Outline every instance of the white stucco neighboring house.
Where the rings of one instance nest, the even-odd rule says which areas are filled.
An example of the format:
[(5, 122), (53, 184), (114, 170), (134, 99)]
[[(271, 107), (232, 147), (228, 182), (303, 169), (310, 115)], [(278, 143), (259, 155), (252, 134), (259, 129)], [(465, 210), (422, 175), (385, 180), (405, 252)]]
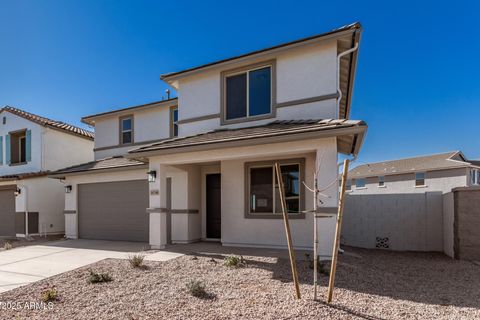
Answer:
[[(319, 187), (328, 187), (319, 211), (329, 213), (336, 212), (338, 204), (337, 165), (339, 154), (358, 155), (367, 127), (363, 121), (349, 119), (361, 29), (360, 24), (356, 23), (329, 32), (181, 71), (162, 75), (161, 79), (177, 90), (177, 98), (84, 117), (82, 121), (96, 127), (95, 161), (55, 172), (51, 177), (62, 179), (73, 189), (66, 197), (66, 236), (77, 238), (148, 241), (152, 248), (161, 248), (170, 243), (185, 243), (202, 240), (220, 241), (224, 245), (235, 246), (286, 247), (286, 242), (273, 163), (279, 162), (286, 187), (286, 194), (294, 246), (298, 248), (312, 248), (314, 215), (304, 212), (313, 209), (313, 196), (306, 192), (302, 182), (313, 186), (313, 172), (318, 169)], [(320, 255), (329, 256), (332, 250), (335, 218), (319, 219)]]
[(349, 172), (348, 194), (346, 204), (342, 240), (344, 244), (360, 247), (371, 248), (386, 248), (394, 250), (415, 251), (442, 251), (453, 257), (453, 215), (444, 210), (445, 195), (455, 188), (479, 185), (480, 181), (480, 167), (478, 161), (470, 161), (459, 151), (443, 153), (360, 165)]
[(52, 171), (57, 170), (63, 167), (88, 161), (93, 158), (93, 133), (71, 125), (36, 115), (10, 106), (0, 108), (0, 237), (10, 237), (37, 234), (60, 234), (64, 232), (64, 184), (57, 180), (48, 179), (47, 175)]

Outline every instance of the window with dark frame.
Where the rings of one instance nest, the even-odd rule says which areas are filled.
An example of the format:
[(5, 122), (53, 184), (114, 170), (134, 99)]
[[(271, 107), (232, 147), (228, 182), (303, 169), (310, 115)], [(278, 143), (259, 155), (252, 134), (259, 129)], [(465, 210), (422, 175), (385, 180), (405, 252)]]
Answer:
[(378, 187), (384, 187), (385, 185), (385, 177), (383, 176), (379, 176), (378, 179)]
[[(269, 165), (257, 166), (250, 166), (248, 170), (249, 178), (249, 201), (250, 205), (249, 212), (252, 215), (258, 214), (261, 215), (282, 215), (282, 210), (279, 191), (280, 192), (274, 164)], [(288, 214), (300, 214), (300, 193), (301, 195), (300, 186), (300, 163), (290, 163), (288, 164), (281, 164), (280, 168), (284, 183), (286, 204)]]
[(254, 117), (272, 113), (272, 66), (264, 66), (259, 68), (249, 70), (225, 76), (225, 120), (231, 120)]
[(133, 142), (133, 119), (130, 115), (129, 117), (125, 117), (120, 119), (120, 126), (121, 126), (120, 130), (121, 130), (120, 134), (121, 140), (121, 144), (129, 144)]
[(423, 172), (417, 172), (419, 173), (415, 173), (415, 186), (425, 186), (425, 173)]
[(172, 135), (173, 137), (177, 137), (178, 135), (178, 107), (175, 107), (171, 109), (171, 121)]

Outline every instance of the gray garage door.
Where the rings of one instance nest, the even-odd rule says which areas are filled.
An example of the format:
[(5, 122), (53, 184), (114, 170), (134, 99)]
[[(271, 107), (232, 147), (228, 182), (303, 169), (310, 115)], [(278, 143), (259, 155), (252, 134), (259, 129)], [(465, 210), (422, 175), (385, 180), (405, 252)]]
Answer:
[(148, 182), (145, 180), (85, 184), (79, 185), (78, 194), (78, 204), (79, 238), (88, 239), (137, 241), (148, 242), (149, 234), (149, 217), (146, 211), (149, 200)]
[(3, 187), (0, 190), (0, 237), (8, 237), (15, 236), (15, 204), (14, 187)]

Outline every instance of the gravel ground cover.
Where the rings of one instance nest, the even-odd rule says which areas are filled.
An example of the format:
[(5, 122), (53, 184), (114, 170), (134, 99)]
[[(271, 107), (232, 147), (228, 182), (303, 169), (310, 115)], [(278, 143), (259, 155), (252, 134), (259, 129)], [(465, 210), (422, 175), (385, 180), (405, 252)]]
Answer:
[[(453, 261), (440, 254), (402, 253), (347, 248), (347, 254), (340, 256), (334, 301), (331, 305), (312, 301), (312, 271), (306, 261), (298, 261), (302, 300), (295, 300), (288, 259), (258, 256), (244, 256), (246, 267), (236, 268), (224, 266), (224, 255), (195, 253), (165, 262), (145, 262), (146, 268), (133, 269), (127, 260), (110, 259), (1, 294), (0, 303), (40, 301), (41, 293), (54, 286), (59, 296), (53, 303), (53, 310), (30, 310), (23, 308), (19, 310), (0, 310), (0, 319), (240, 319), (480, 319), (480, 266), (464, 261)], [(198, 298), (191, 295), (185, 285), (194, 279), (205, 284), (206, 296)], [(114, 278), (111, 282), (95, 284), (88, 283), (89, 270), (110, 274)], [(320, 275), (320, 299), (324, 300), (326, 293), (327, 275)]]

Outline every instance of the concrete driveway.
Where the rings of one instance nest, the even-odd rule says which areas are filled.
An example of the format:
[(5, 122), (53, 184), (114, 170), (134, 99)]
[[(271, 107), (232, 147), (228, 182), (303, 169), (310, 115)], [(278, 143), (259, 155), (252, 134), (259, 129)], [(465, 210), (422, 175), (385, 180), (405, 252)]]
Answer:
[[(125, 259), (129, 253), (140, 252), (148, 249), (148, 243), (141, 243), (114, 241), (88, 240), (62, 240), (39, 245), (17, 248), (10, 250), (0, 252), (0, 292), (4, 292), (15, 288), (84, 266), (105, 259), (110, 258)], [(182, 255), (175, 253), (159, 251), (157, 252), (145, 252), (146, 256), (146, 260), (155, 261), (166, 261)]]

